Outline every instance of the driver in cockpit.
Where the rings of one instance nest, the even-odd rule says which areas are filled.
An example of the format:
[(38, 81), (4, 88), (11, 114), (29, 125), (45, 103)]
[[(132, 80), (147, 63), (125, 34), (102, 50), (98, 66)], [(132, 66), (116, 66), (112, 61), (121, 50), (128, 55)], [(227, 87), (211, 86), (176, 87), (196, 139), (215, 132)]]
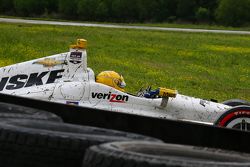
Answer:
[(97, 83), (101, 83), (108, 86), (112, 87), (123, 92), (125, 92), (124, 87), (125, 89), (126, 84), (124, 80), (123, 76), (114, 71), (104, 71), (100, 73), (96, 76), (96, 81)]
[[(96, 81), (97, 83), (101, 83), (114, 88), (123, 92), (125, 92), (125, 88), (126, 84), (124, 80), (123, 76), (114, 71), (104, 71), (100, 73), (96, 76)], [(139, 91), (137, 94), (137, 96), (148, 98), (155, 98), (159, 95), (160, 91), (160, 88), (159, 88), (155, 90), (147, 89), (143, 91)]]

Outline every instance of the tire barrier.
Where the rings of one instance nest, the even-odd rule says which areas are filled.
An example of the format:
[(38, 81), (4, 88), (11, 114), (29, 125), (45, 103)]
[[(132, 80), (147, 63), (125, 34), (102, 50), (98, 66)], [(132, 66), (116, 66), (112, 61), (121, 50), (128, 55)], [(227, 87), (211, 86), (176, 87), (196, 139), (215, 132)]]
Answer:
[(62, 122), (62, 119), (58, 116), (57, 115), (50, 112), (45, 111), (36, 109), (34, 108), (26, 107), (19, 105), (15, 105), (13, 104), (0, 102), (0, 119), (14, 118), (23, 119), (28, 119), (45, 120), (58, 122)]
[(0, 95), (0, 101), (5, 102), (11, 102), (14, 104), (24, 105), (28, 107), (31, 107), (51, 112), (61, 117), (65, 122), (70, 123), (92, 126), (105, 128), (125, 131), (130, 132), (137, 133), (158, 138), (162, 140), (167, 143), (183, 144), (188, 145), (200, 146), (218, 148), (250, 153), (249, 140), (250, 142), (250, 133), (237, 130), (230, 129), (195, 123), (154, 118), (128, 114), (107, 111), (81, 107), (61, 104), (19, 97), (8, 95)]
[(0, 167), (35, 167), (33, 166), (41, 167), (79, 167), (81, 166), (85, 151), (90, 146), (113, 141), (122, 141), (137, 140), (161, 142), (160, 140), (153, 138), (135, 134), (100, 128), (86, 126), (82, 126), (50, 121), (42, 120), (16, 119), (9, 119), (0, 121)]
[(126, 166), (157, 167), (223, 167), (250, 167), (250, 155), (236, 152), (200, 147), (189, 146), (160, 143), (146, 142), (129, 142), (120, 142), (108, 143), (96, 146), (92, 146), (86, 151), (83, 163), (83, 167), (122, 167)]

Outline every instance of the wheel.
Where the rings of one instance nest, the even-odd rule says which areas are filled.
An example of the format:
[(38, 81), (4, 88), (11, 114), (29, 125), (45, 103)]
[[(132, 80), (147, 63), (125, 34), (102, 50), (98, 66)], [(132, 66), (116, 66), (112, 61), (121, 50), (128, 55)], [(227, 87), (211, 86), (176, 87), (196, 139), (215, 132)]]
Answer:
[(250, 155), (222, 150), (213, 149), (209, 148), (180, 145), (160, 143), (148, 142), (141, 142), (133, 141), (131, 142), (118, 142), (108, 143), (97, 146), (90, 147), (86, 152), (83, 163), (83, 167), (130, 167), (134, 166), (139, 167), (202, 167), (242, 167), (246, 167), (250, 165)]
[(227, 105), (234, 107), (235, 106), (245, 105), (250, 106), (250, 102), (244, 100), (238, 99), (232, 99), (228, 100), (221, 103)]
[(215, 123), (215, 125), (222, 127), (225, 127), (237, 129), (244, 131), (250, 131), (250, 106), (237, 106), (239, 107), (234, 107), (228, 110), (219, 117)]
[(0, 119), (12, 118), (25, 119), (31, 119), (46, 120), (58, 122), (62, 122), (62, 119), (58, 116), (57, 115), (46, 111), (40, 110), (34, 108), (26, 107), (18, 105), (14, 105), (14, 104), (0, 102)]
[(0, 157), (1, 167), (18, 167), (22, 166), (29, 167), (39, 166), (44, 167), (62, 167), (81, 166), (85, 150), (90, 146), (107, 142), (116, 141), (139, 140), (147, 140), (160, 141), (156, 139), (140, 135), (129, 133), (105, 129), (85, 126), (81, 126), (57, 122), (38, 120), (12, 119), (0, 122)]

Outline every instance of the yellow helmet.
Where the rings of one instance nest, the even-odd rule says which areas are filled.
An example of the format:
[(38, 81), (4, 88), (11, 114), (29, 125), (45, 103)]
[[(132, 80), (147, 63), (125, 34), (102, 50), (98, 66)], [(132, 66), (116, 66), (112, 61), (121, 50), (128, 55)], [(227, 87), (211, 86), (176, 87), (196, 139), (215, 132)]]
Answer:
[(124, 92), (125, 91), (124, 88), (126, 85), (126, 84), (122, 75), (119, 74), (114, 71), (104, 71), (100, 73), (96, 76), (96, 82), (101, 83), (107, 85)]

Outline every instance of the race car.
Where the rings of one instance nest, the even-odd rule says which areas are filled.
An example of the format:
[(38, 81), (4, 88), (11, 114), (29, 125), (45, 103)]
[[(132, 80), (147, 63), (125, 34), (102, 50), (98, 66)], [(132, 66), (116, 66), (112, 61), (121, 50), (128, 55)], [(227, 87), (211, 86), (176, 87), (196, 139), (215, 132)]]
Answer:
[(122, 76), (113, 71), (105, 71), (95, 76), (93, 70), (87, 66), (87, 41), (83, 39), (78, 39), (76, 44), (70, 46), (69, 52), (54, 55), (12, 65), (0, 68), (0, 93), (15, 95), (62, 103), (112, 111), (162, 118), (197, 122), (224, 127), (235, 128), (246, 131), (250, 129), (250, 109), (249, 102), (238, 100), (233, 100), (225, 102), (224, 104), (179, 94), (176, 90), (169, 89), (160, 87), (155, 90), (148, 89), (140, 91), (137, 95), (133, 95), (124, 91), (125, 82)]

